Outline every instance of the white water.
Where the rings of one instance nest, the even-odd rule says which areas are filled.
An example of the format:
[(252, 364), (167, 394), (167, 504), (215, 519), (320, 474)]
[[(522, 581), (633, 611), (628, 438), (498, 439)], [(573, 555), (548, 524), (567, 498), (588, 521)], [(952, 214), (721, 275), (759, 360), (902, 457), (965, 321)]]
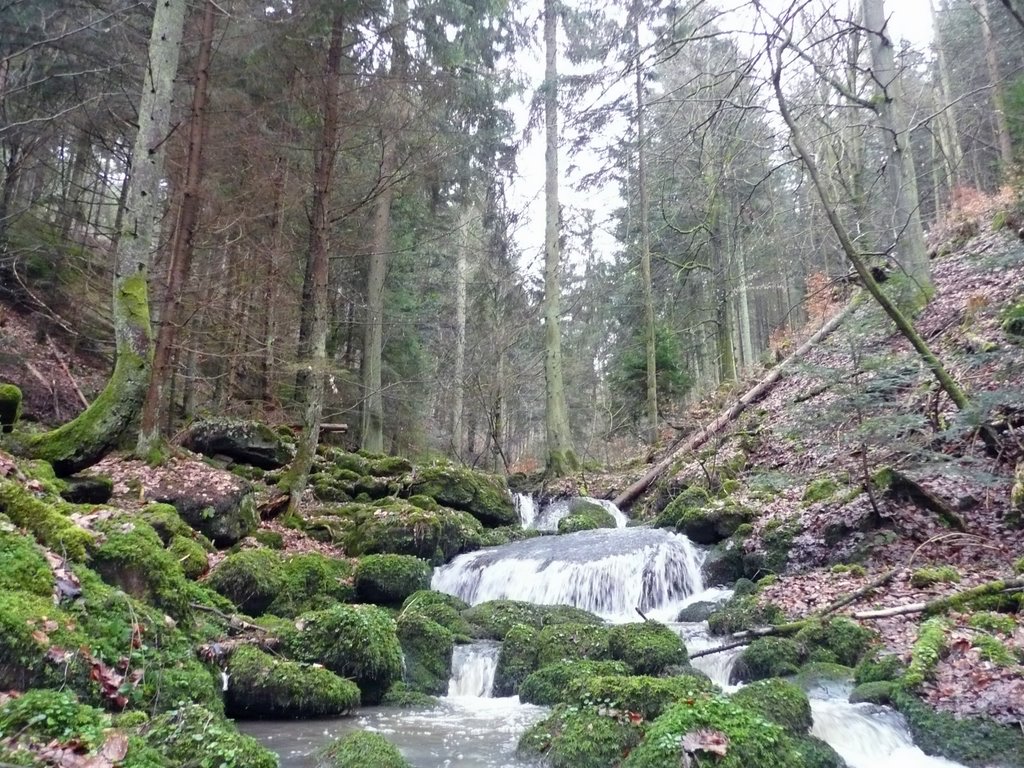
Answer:
[(523, 528), (544, 531), (557, 531), (559, 521), (570, 514), (574, 503), (587, 502), (601, 506), (613, 516), (617, 528), (625, 528), (629, 520), (614, 503), (608, 500), (585, 497), (579, 497), (571, 499), (556, 499), (540, 507), (532, 496), (517, 493), (514, 497), (514, 503), (519, 515)]
[(466, 697), (491, 698), (497, 661), (501, 646), (496, 642), (480, 642), (467, 645), (459, 645), (454, 648), (452, 663), (452, 677), (449, 682), (447, 696), (452, 697)]
[(433, 573), (432, 588), (458, 597), (473, 605), (496, 599), (513, 599), (539, 604), (567, 604), (592, 612), (612, 622), (638, 621), (637, 608), (652, 620), (672, 621), (687, 598), (704, 590), (700, 570), (702, 553), (684, 536), (649, 527), (586, 531), (555, 537), (541, 537), (461, 555)]

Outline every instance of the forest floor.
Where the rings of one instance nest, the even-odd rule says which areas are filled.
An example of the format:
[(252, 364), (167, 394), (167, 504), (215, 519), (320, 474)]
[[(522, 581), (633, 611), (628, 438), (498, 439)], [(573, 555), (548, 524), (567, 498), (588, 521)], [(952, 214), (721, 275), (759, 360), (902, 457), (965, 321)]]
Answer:
[[(891, 569), (899, 571), (889, 583), (841, 610), (841, 614), (906, 605), (952, 594), (982, 583), (1014, 577), (1014, 562), (1024, 556), (1024, 510), (1011, 507), (1015, 465), (1024, 458), (1024, 346), (1000, 328), (1006, 309), (1024, 300), (1024, 244), (1013, 232), (980, 233), (932, 263), (936, 295), (915, 320), (918, 329), (971, 397), (972, 409), (958, 413), (906, 341), (873, 303), (864, 300), (842, 326), (794, 367), (765, 398), (749, 407), (717, 440), (694, 455), (684, 456), (632, 510), (640, 518), (654, 515), (685, 487), (726, 488), (731, 498), (755, 511), (755, 532), (745, 545), (754, 550), (780, 530), (793, 531), (786, 568), (775, 583), (761, 590), (761, 599), (779, 604), (792, 619), (805, 616), (862, 587)], [(962, 715), (988, 715), (1002, 722), (1024, 722), (1024, 628), (1018, 613), (1013, 632), (995, 635), (1011, 655), (993, 660), (991, 632), (969, 625), (971, 613), (953, 613), (949, 648), (923, 692), (933, 706)], [(921, 612), (861, 622), (879, 632), (881, 644), (907, 661), (922, 619)], [(955, 530), (915, 495), (892, 485), (890, 469), (898, 471), (938, 498), (964, 522), (964, 531)], [(633, 464), (628, 469), (585, 478), (590, 494), (613, 496), (649, 469)], [(707, 424), (764, 374), (752, 373), (749, 381), (709, 400), (695, 409)], [(911, 575), (924, 566), (952, 566), (956, 581), (912, 587)], [(1000, 445), (994, 451), (982, 441), (979, 426), (985, 419), (999, 425)], [(837, 307), (828, 305), (804, 332), (809, 336)], [(844, 564), (863, 566), (850, 572)]]

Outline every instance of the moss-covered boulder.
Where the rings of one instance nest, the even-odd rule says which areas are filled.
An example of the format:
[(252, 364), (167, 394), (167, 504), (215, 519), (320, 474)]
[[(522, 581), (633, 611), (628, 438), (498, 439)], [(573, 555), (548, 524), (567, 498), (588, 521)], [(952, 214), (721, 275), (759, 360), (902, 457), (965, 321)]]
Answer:
[(845, 760), (827, 743), (817, 738), (810, 736), (803, 736), (792, 739), (797, 752), (801, 755), (803, 768), (849, 768)]
[(906, 670), (899, 656), (892, 654), (884, 654), (875, 652), (865, 655), (855, 668), (854, 679), (857, 684), (885, 681), (895, 681), (902, 677)]
[(776, 677), (792, 675), (797, 673), (803, 657), (801, 646), (792, 639), (783, 637), (763, 637), (755, 640), (743, 649), (737, 660), (730, 675), (730, 683), (755, 681)]
[(605, 768), (619, 764), (623, 755), (639, 742), (642, 734), (640, 727), (631, 722), (592, 708), (579, 708), (559, 705), (549, 716), (526, 731), (519, 740), (518, 753), (524, 759), (541, 761), (552, 768)]
[(0, 383), (0, 433), (11, 433), (21, 416), (22, 402), (22, 392), (17, 386), (7, 383)]
[(262, 746), (252, 737), (239, 733), (234, 724), (220, 715), (198, 705), (186, 704), (178, 708), (164, 713), (152, 720), (143, 730), (146, 742), (160, 753), (170, 766), (216, 766), (220, 768), (278, 768), (278, 757)]
[(557, 662), (543, 667), (529, 674), (519, 687), (518, 692), (521, 702), (549, 706), (559, 703), (568, 703), (574, 700), (574, 695), (570, 692), (577, 689), (576, 685), (584, 680), (596, 677), (627, 676), (632, 671), (621, 661), (601, 661), (582, 660)]
[(849, 699), (850, 703), (870, 703), (880, 705), (891, 705), (895, 684), (896, 683), (885, 681), (872, 682), (862, 683), (856, 686), (850, 694)]
[(615, 518), (602, 506), (593, 502), (582, 499), (573, 499), (570, 503), (570, 510), (568, 515), (559, 520), (557, 528), (558, 533), (563, 534), (587, 530), (593, 530), (601, 528), (616, 528)]
[(191, 450), (210, 457), (224, 456), (238, 463), (251, 465), (267, 470), (277, 469), (289, 463), (294, 457), (294, 446), (292, 442), (284, 440), (281, 435), (268, 425), (255, 421), (221, 417), (210, 417), (197, 420), (190, 425), (181, 438), (182, 445)]
[(419, 611), (402, 611), (397, 620), (397, 633), (404, 657), (404, 667), (403, 680), (410, 690), (432, 695), (442, 695), (446, 693), (452, 670), (452, 655), (454, 644), (454, 634)]
[(274, 657), (253, 646), (242, 646), (231, 655), (228, 667), (230, 677), (225, 703), (226, 713), (233, 718), (298, 718), (332, 716), (347, 714), (361, 703), (359, 689), (355, 684), (322, 667), (290, 661)]
[(95, 535), (74, 523), (58, 504), (62, 500), (50, 498), (46, 491), (32, 491), (13, 478), (0, 477), (0, 514), (5, 515), (13, 524), (30, 532), (39, 543), (76, 561), (84, 560), (87, 552), (95, 546)]
[(360, 559), (356, 567), (354, 576), (355, 594), (360, 601), (384, 605), (393, 605), (400, 604), (413, 593), (429, 588), (432, 569), (426, 561), (415, 556), (391, 554), (367, 555)]
[(588, 624), (565, 623), (544, 626), (538, 633), (536, 647), (539, 667), (561, 661), (579, 659), (612, 660), (612, 653), (610, 644), (611, 628), (602, 625)]
[(692, 486), (683, 489), (672, 497), (655, 518), (654, 525), (658, 527), (676, 528), (683, 516), (693, 509), (700, 509), (710, 502), (713, 497), (704, 488), (697, 486)]
[(387, 692), (380, 703), (384, 706), (405, 709), (421, 709), (436, 707), (439, 702), (437, 697), (422, 693), (411, 689), (403, 682), (396, 682)]
[[(803, 768), (803, 756), (782, 727), (768, 721), (758, 714), (723, 696), (710, 695), (674, 704), (651, 724), (642, 743), (621, 764), (623, 768), (661, 768), (683, 764), (700, 768)], [(700, 738), (683, 739), (689, 734), (696, 734), (706, 730), (723, 734), (728, 741), (726, 755), (699, 749)], [(688, 753), (688, 762), (683, 761)]]
[(765, 626), (779, 623), (785, 618), (782, 611), (777, 605), (770, 603), (761, 603), (756, 596), (748, 595), (731, 598), (708, 618), (709, 627), (712, 634), (720, 635), (729, 634), (759, 626)]
[(677, 516), (676, 528), (696, 543), (707, 545), (715, 544), (732, 536), (741, 525), (750, 523), (754, 517), (753, 511), (737, 503), (731, 498), (711, 499), (703, 506), (687, 506)]
[(570, 623), (575, 624), (604, 624), (603, 620), (595, 615), (581, 609), (566, 605), (539, 605), (523, 601), (507, 600), (495, 600), (478, 604), (463, 612), (463, 616), (474, 629), (474, 635), (480, 638), (502, 640), (511, 627), (517, 624), (525, 624), (538, 628), (549, 625)]
[(402, 604), (402, 612), (416, 612), (428, 618), (446, 628), (461, 642), (469, 640), (474, 630), (462, 614), (468, 609), (468, 605), (457, 597), (430, 590), (420, 590), (410, 595)]
[(794, 735), (806, 735), (812, 724), (812, 716), (810, 704), (806, 693), (799, 687), (792, 683), (779, 679), (765, 679), (753, 683), (742, 688), (731, 696), (733, 701), (750, 710), (781, 726)]
[(665, 625), (652, 621), (624, 624), (613, 627), (608, 634), (609, 648), (612, 658), (625, 662), (636, 675), (659, 675), (672, 666), (688, 664), (688, 658), (686, 650), (678, 634)]
[(482, 527), (479, 521), (468, 513), (433, 504), (427, 509), (402, 499), (388, 497), (369, 503), (351, 503), (325, 507), (316, 515), (305, 521), (305, 526), (312, 535), (332, 541), (343, 546), (348, 554), (355, 556), (371, 554), (400, 554), (420, 557), (434, 564), (440, 564), (463, 552), (479, 548)]
[(360, 731), (338, 739), (325, 750), (319, 764), (321, 768), (411, 768), (410, 764), (404, 759), (398, 749), (379, 734), (364, 731)]
[(698, 601), (686, 606), (680, 610), (675, 621), (687, 623), (696, 623), (706, 621), (719, 608), (719, 603), (708, 601)]
[(321, 664), (337, 674), (352, 680), (359, 686), (364, 704), (378, 704), (385, 692), (401, 676), (402, 654), (397, 635), (395, 622), (385, 610), (372, 605), (338, 605), (328, 609), (304, 614), (297, 619), (294, 626), (282, 632), (281, 640), (283, 653), (297, 660)]
[(540, 666), (538, 659), (538, 640), (540, 632), (537, 628), (526, 624), (512, 625), (504, 637), (496, 666), (493, 688), (494, 696), (500, 697), (515, 695), (524, 680)]
[(824, 622), (812, 622), (798, 632), (794, 638), (796, 642), (802, 645), (808, 660), (834, 663), (853, 668), (867, 652), (875, 640), (875, 633), (851, 620), (841, 617), (836, 617)]
[(518, 514), (513, 504), (511, 496), (503, 479), (472, 470), (448, 464), (437, 464), (418, 469), (409, 489), (411, 494), (420, 494), (434, 498), (441, 505), (469, 513), (486, 526), (493, 527), (519, 524)]
[(1024, 339), (1024, 302), (1020, 302), (1005, 309), (1001, 315), (1001, 325), (1002, 329), (1007, 335), (1020, 339)]
[(228, 555), (212, 572), (207, 582), (215, 591), (232, 601), (244, 614), (258, 616), (265, 612), (281, 591), (284, 579), (283, 570), (283, 558), (280, 552), (265, 549), (245, 550)]
[(568, 691), (575, 701), (581, 705), (597, 702), (602, 705), (621, 712), (623, 716), (633, 719), (653, 720), (675, 703), (708, 695), (718, 690), (709, 680), (695, 675), (684, 675), (672, 677), (634, 676), (616, 676), (581, 677), (570, 682)]

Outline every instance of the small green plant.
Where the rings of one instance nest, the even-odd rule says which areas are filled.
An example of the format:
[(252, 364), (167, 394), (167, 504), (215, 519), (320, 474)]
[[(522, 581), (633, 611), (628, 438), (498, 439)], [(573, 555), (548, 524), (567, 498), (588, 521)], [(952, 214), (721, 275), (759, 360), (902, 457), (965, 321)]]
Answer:
[(1016, 625), (1014, 618), (1006, 614), (986, 611), (973, 614), (970, 618), (969, 625), (973, 628), (1010, 635), (1014, 632)]
[(858, 564), (837, 564), (832, 566), (831, 572), (835, 574), (848, 574), (857, 577), (862, 578), (866, 576), (866, 571), (864, 567)]
[(1000, 640), (992, 635), (984, 634), (979, 634), (972, 639), (972, 643), (979, 651), (983, 659), (990, 661), (998, 666), (1004, 667), (1013, 666), (1017, 661), (1005, 644)]

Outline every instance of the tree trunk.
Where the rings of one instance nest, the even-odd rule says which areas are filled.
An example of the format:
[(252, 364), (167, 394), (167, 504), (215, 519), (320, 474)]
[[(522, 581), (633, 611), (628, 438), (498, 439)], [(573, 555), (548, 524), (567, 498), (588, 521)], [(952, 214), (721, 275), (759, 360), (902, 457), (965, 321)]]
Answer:
[(152, 356), (152, 336), (147, 279), (156, 232), (161, 217), (160, 186), (163, 175), (163, 145), (169, 128), (173, 99), (173, 81), (175, 77), (187, 3), (183, 0), (162, 0), (156, 4), (148, 52), (148, 60), (138, 113), (139, 128), (133, 148), (124, 217), (115, 256), (112, 313), (116, 346), (115, 368), (105, 388), (89, 407), (75, 419), (55, 430), (28, 439), (24, 447), (31, 455), (51, 462), (58, 473), (69, 474), (92, 464), (116, 443), (137, 417), (148, 387)]
[(929, 299), (933, 289), (920, 216), (915, 167), (909, 139), (909, 130), (902, 126), (898, 111), (902, 104), (901, 79), (895, 65), (894, 49), (888, 28), (883, 0), (863, 0), (864, 24), (868, 34), (873, 76), (879, 96), (876, 109), (878, 120), (888, 146), (888, 158), (885, 165), (885, 173), (893, 214), (891, 232), (894, 256), (909, 279), (909, 284), (901, 294), (901, 303), (910, 307), (919, 307)]
[(546, 64), (544, 89), (546, 146), (545, 151), (545, 200), (546, 208), (544, 289), (543, 310), (545, 338), (545, 382), (546, 386), (545, 417), (547, 451), (546, 472), (552, 476), (563, 476), (578, 469), (578, 461), (572, 445), (563, 378), (560, 329), (560, 214), (558, 194), (558, 93), (557, 40), (558, 0), (544, 0), (544, 33)]
[(950, 70), (942, 40), (938, 38), (938, 19), (934, 4), (934, 0), (930, 0), (929, 5), (933, 29), (936, 30), (937, 39), (934, 48), (936, 53), (939, 75), (939, 83), (940, 103), (936, 106), (942, 109), (939, 120), (939, 134), (945, 162), (948, 182), (951, 191), (959, 184), (964, 155), (958, 132), (957, 108), (952, 93)]
[(302, 417), (302, 429), (297, 445), (296, 455), (281, 485), (289, 494), (289, 513), (297, 512), (318, 445), (323, 405), (326, 356), (329, 263), (330, 203), (338, 140), (341, 79), (340, 75), (344, 32), (342, 11), (337, 10), (334, 14), (322, 85), (321, 106), (323, 120), (320, 140), (314, 156), (312, 207), (310, 223), (307, 273), (311, 275), (311, 318), (308, 355), (298, 363), (306, 370)]
[(452, 453), (458, 458), (463, 457), (465, 436), (464, 423), (465, 368), (466, 346), (466, 312), (469, 252), (472, 246), (471, 229), (476, 219), (474, 208), (467, 203), (459, 222), (459, 233), (460, 241), (456, 251), (455, 280), (455, 345), (451, 379), (452, 391), (450, 422), (450, 436)]
[(183, 320), (183, 290), (191, 268), (195, 234), (202, 200), (200, 196), (203, 171), (203, 154), (207, 123), (207, 102), (209, 74), (215, 24), (215, 2), (206, 0), (203, 14), (195, 83), (190, 117), (185, 181), (177, 224), (174, 231), (164, 304), (160, 315), (151, 375), (143, 408), (136, 453), (143, 458), (158, 449), (163, 440), (161, 415), (167, 404), (164, 389), (169, 378), (172, 353), (177, 341), (179, 327)]
[(997, 140), (1000, 152), (1001, 174), (1005, 179), (1013, 170), (1013, 150), (1008, 121), (1005, 110), (1005, 96), (996, 47), (990, 21), (989, 9), (987, 0), (978, 0), (978, 9), (982, 19), (982, 33), (989, 79), (991, 83), (993, 108), (996, 125)]

